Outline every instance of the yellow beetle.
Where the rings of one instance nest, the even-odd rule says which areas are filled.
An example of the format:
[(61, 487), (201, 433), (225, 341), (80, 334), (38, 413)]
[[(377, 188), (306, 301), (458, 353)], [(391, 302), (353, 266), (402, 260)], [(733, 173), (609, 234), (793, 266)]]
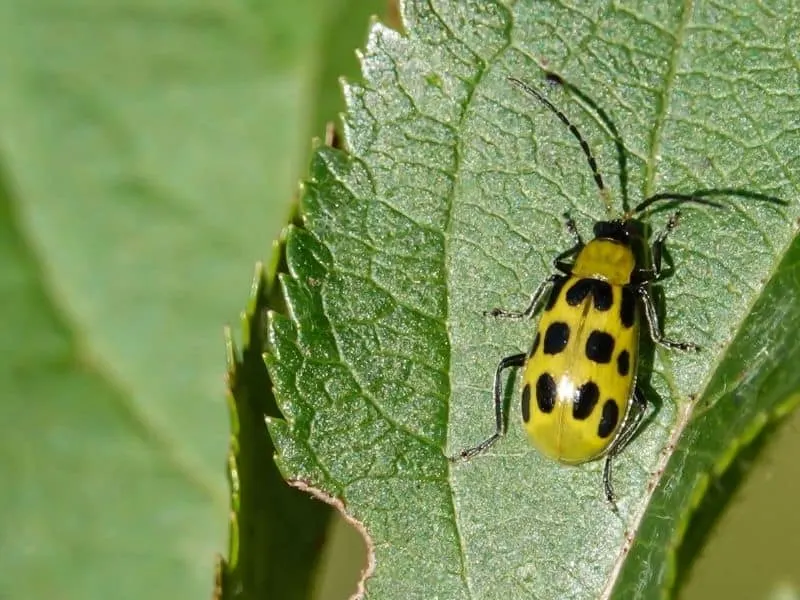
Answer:
[[(679, 211), (673, 214), (662, 232), (657, 235), (651, 246), (649, 263), (645, 263), (645, 240), (642, 224), (634, 218), (655, 203), (667, 201), (672, 205), (690, 202), (717, 207), (722, 206), (703, 197), (706, 190), (692, 194), (661, 193), (648, 198), (618, 219), (594, 223), (594, 239), (585, 244), (570, 216), (565, 214), (567, 228), (576, 240), (574, 246), (556, 257), (553, 264), (557, 271), (539, 286), (526, 309), (520, 313), (496, 309), (485, 313), (496, 317), (519, 319), (532, 317), (545, 302), (530, 352), (506, 357), (498, 364), (494, 379), (495, 433), (476, 446), (465, 449), (455, 458), (468, 459), (486, 450), (503, 435), (502, 374), (507, 368), (524, 367), (521, 410), (527, 433), (532, 443), (545, 455), (565, 464), (578, 464), (606, 456), (603, 479), (606, 499), (614, 506), (614, 495), (611, 480), (611, 461), (625, 446), (640, 426), (647, 402), (636, 382), (641, 315), (643, 311), (649, 335), (654, 342), (673, 349), (699, 351), (696, 344), (672, 341), (663, 337), (648, 286), (660, 278), (665, 239), (678, 223)], [(576, 127), (542, 93), (517, 79), (509, 78), (512, 83), (535, 98), (556, 115), (579, 141), (601, 193), (605, 195), (606, 189), (589, 146)]]

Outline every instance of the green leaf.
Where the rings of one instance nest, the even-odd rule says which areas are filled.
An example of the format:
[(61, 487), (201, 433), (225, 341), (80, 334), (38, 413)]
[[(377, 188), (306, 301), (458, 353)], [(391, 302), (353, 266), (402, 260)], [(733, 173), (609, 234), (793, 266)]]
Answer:
[[(677, 515), (677, 523), (656, 518), (644, 521), (624, 568), (616, 593), (620, 599), (634, 596), (651, 597), (660, 589), (673, 587), (679, 560), (684, 572), (701, 548), (704, 539), (723, 505), (745, 473), (753, 452), (761, 447), (783, 417), (800, 404), (800, 375), (796, 367), (800, 359), (800, 339), (797, 334), (800, 323), (800, 240), (796, 238), (729, 347), (706, 389), (704, 396), (693, 409), (693, 418), (684, 431), (648, 508), (652, 515)], [(650, 564), (650, 580), (642, 581), (638, 575)]]
[[(207, 598), (211, 587), (214, 556), (224, 548), (228, 499), (224, 472), (228, 421), (224, 400), (221, 325), (236, 318), (242, 300), (239, 290), (282, 227), (310, 153), (309, 140), (337, 110), (317, 99), (341, 94), (335, 77), (356, 67), (352, 49), (365, 38), (369, 14), (384, 2), (355, 0), (279, 2), (80, 1), (13, 0), (0, 3), (0, 149), (2, 153), (0, 208), (0, 302), (4, 318), (2, 381), (3, 440), (0, 461), (4, 490), (0, 523), (0, 598)], [(346, 13), (358, 37), (334, 37)]]
[[(329, 514), (326, 506), (286, 486), (270, 457), (274, 451), (267, 432), (263, 416), (277, 412), (270, 390), (270, 383), (262, 356), (264, 321), (271, 294), (266, 282), (274, 279), (274, 267), (265, 273), (258, 267), (248, 308), (243, 318), (244, 348), (240, 354), (228, 334), (228, 365), (229, 403), (232, 425), (232, 441), (229, 471), (232, 498), (229, 561), (222, 565), (218, 574), (219, 598), (284, 598), (288, 600), (309, 597), (320, 541), (324, 536)], [(275, 256), (280, 254), (276, 243)]]
[[(740, 415), (741, 429), (728, 431), (714, 395), (719, 377), (731, 372), (733, 341), (787, 258), (797, 219), (798, 10), (791, 2), (769, 9), (743, 2), (735, 11), (715, 5), (641, 4), (578, 8), (517, 2), (405, 2), (403, 36), (380, 25), (374, 27), (362, 59), (364, 82), (346, 87), (346, 153), (320, 148), (300, 204), (304, 227), (289, 230), (286, 241), (287, 272), (281, 279), (289, 315), (272, 314), (268, 365), (284, 420), (269, 421), (284, 477), (337, 501), (369, 534), (375, 567), (365, 589), (374, 598), (596, 598), (613, 587), (632, 538), (652, 549), (660, 540), (642, 538), (658, 522), (671, 530), (697, 482), (676, 475), (687, 470), (671, 465), (667, 502), (647, 509), (677, 439), (689, 446), (700, 436), (716, 449), (710, 464), (722, 464), (732, 439), (741, 439), (789, 396), (783, 392), (758, 395)], [(681, 225), (668, 239), (669, 260), (675, 271), (663, 286), (662, 321), (668, 337), (702, 343), (704, 351), (696, 356), (645, 348), (640, 377), (655, 409), (645, 427), (615, 463), (614, 483), (619, 497), (619, 516), (609, 509), (602, 495), (602, 461), (572, 468), (553, 464), (532, 450), (524, 438), (513, 400), (508, 435), (488, 452), (465, 464), (446, 459), (492, 432), (491, 377), (501, 357), (526, 350), (532, 338), (530, 323), (496, 323), (481, 313), (493, 307), (522, 308), (533, 290), (551, 271), (551, 259), (570, 244), (561, 214), (569, 209), (587, 236), (593, 221), (607, 216), (582, 152), (571, 135), (552, 114), (508, 84), (509, 75), (541, 87), (582, 131), (605, 174), (615, 211), (620, 212), (624, 194), (631, 204), (660, 191), (739, 190), (720, 197), (726, 210), (687, 206)], [(640, 563), (622, 584), (664, 592), (669, 586), (663, 574)], [(762, 318), (798, 337), (796, 321), (781, 321), (789, 309), (767, 302)], [(608, 121), (615, 125), (627, 149), (627, 173), (615, 173), (618, 157)], [(760, 352), (778, 362), (771, 340), (741, 347), (749, 365)], [(686, 443), (678, 435), (699, 406), (709, 408)], [(544, 84), (543, 69), (556, 72), (583, 93), (583, 100), (569, 87)], [(742, 196), (741, 191), (782, 198), (791, 204), (786, 208)], [(685, 463), (709, 469), (693, 452), (677, 455)], [(652, 228), (664, 226), (665, 215), (654, 214)]]
[(205, 490), (188, 476), (131, 408), (128, 397), (98, 361), (92, 360), (42, 281), (40, 268), (27, 240), (20, 235), (12, 188), (4, 176), (0, 181), (0, 292), (4, 318), (0, 378), (2, 393), (0, 416), (4, 425), (0, 453), (4, 493), (0, 497), (0, 557), (0, 596), (7, 598), (140, 598), (156, 581), (162, 598), (186, 597), (187, 589), (199, 594), (208, 589), (209, 575), (196, 572), (197, 564), (209, 563), (215, 544)]
[(757, 439), (738, 454), (734, 462), (720, 478), (715, 478), (700, 506), (691, 516), (691, 524), (677, 553), (679, 596), (687, 600), (715, 597), (780, 597), (779, 590), (789, 591), (797, 579), (796, 556), (800, 555), (800, 518), (795, 509), (800, 483), (797, 478), (796, 457), (800, 451), (800, 411), (796, 411), (782, 423), (773, 419), (771, 427), (765, 427)]

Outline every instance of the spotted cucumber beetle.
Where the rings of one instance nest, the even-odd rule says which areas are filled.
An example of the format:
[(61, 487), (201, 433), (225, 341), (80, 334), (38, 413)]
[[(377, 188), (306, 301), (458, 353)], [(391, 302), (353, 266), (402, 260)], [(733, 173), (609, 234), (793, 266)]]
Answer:
[[(612, 461), (638, 431), (648, 403), (636, 382), (642, 314), (652, 341), (665, 347), (685, 351), (700, 351), (696, 344), (670, 340), (663, 336), (649, 285), (660, 281), (665, 240), (676, 226), (681, 212), (675, 212), (650, 246), (648, 257), (643, 223), (635, 218), (656, 203), (667, 201), (672, 206), (690, 202), (716, 207), (723, 206), (704, 197), (708, 190), (692, 194), (662, 193), (649, 197), (617, 219), (595, 222), (593, 239), (585, 243), (568, 213), (565, 224), (576, 243), (553, 260), (555, 271), (535, 291), (527, 308), (519, 313), (496, 308), (484, 314), (496, 317), (518, 319), (533, 317), (544, 304), (530, 352), (503, 357), (495, 371), (493, 390), (496, 432), (476, 446), (462, 450), (456, 458), (468, 459), (490, 448), (504, 433), (502, 374), (512, 367), (523, 367), (521, 409), (528, 437), (541, 453), (564, 464), (578, 464), (605, 457), (603, 480), (606, 499), (615, 507), (611, 475)], [(604, 182), (587, 142), (569, 119), (538, 90), (515, 78), (509, 78), (510, 82), (540, 102), (564, 124), (580, 144), (601, 194), (606, 195)]]

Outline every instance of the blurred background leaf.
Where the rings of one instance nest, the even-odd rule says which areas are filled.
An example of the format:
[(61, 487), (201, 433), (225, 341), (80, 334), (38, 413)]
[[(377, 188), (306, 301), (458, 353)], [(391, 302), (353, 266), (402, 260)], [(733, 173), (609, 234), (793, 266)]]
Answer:
[(307, 166), (311, 140), (342, 107), (338, 76), (358, 73), (354, 49), (364, 43), (370, 15), (385, 11), (385, 1), (299, 0), (290, 3), (159, 0), (103, 1), (11, 0), (0, 5), (0, 278), (5, 350), (0, 368), (3, 427), (0, 462), (3, 490), (0, 502), (0, 598), (205, 598), (210, 594), (214, 556), (226, 548), (227, 486), (224, 471), (229, 425), (225, 404), (222, 324), (237, 321), (256, 259), (267, 259)]

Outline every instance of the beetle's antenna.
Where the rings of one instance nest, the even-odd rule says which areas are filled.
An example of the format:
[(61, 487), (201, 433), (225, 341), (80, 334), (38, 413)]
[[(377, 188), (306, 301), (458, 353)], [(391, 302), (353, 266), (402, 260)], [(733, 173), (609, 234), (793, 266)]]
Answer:
[(595, 158), (590, 149), (588, 144), (575, 125), (572, 124), (565, 114), (561, 111), (538, 90), (535, 88), (514, 77), (508, 77), (508, 80), (517, 87), (532, 96), (557, 116), (562, 123), (567, 126), (572, 135), (579, 141), (581, 148), (587, 159), (597, 185), (603, 198), (607, 197), (607, 192), (601, 175), (599, 172)]
[(672, 200), (671, 204), (676, 205), (686, 203), (694, 203), (701, 204), (718, 208), (724, 208), (724, 205), (704, 197), (706, 194), (701, 193), (686, 194), (665, 192), (653, 195), (646, 199), (634, 208), (630, 215), (635, 215), (642, 212), (647, 208), (656, 203), (666, 200)]
[[(584, 104), (583, 108), (588, 112), (593, 111), (605, 128), (607, 133), (613, 138), (617, 153), (617, 159), (619, 167), (619, 180), (623, 213), (627, 214), (630, 210), (628, 188), (628, 174), (627, 159), (628, 151), (618, 130), (610, 116), (587, 94), (574, 84), (566, 80), (556, 72), (550, 71), (545, 71), (545, 76), (548, 81), (563, 87), (571, 94), (577, 97), (580, 102)], [(610, 214), (612, 209), (609, 200), (607, 209)]]
[(712, 189), (700, 189), (688, 194), (673, 193), (667, 192), (656, 194), (646, 199), (635, 208), (630, 214), (631, 216), (639, 213), (653, 204), (665, 200), (671, 200), (676, 204), (680, 204), (688, 202), (692, 202), (722, 208), (724, 205), (706, 198), (717, 196), (733, 196), (757, 200), (783, 206), (788, 206), (787, 201), (777, 197), (757, 192), (742, 189), (732, 188)]

